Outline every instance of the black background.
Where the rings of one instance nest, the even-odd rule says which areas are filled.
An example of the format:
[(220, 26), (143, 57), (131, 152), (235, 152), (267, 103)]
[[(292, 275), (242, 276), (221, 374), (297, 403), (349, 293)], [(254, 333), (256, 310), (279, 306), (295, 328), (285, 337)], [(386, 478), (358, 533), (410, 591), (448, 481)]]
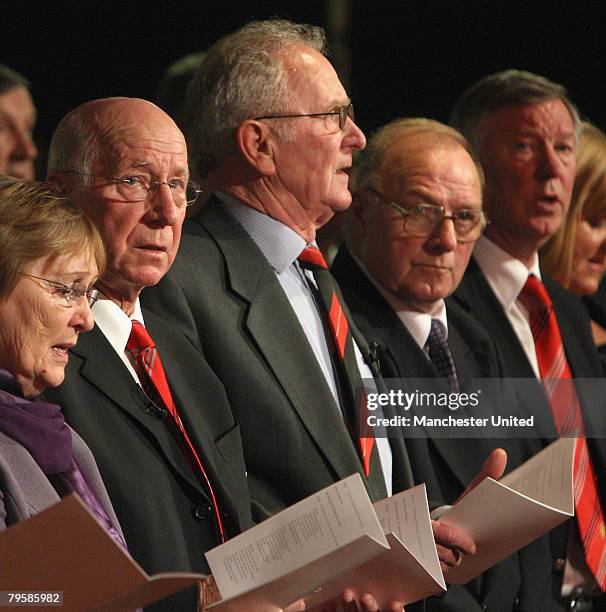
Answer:
[[(350, 37), (352, 64), (349, 92), (355, 103), (357, 123), (368, 133), (396, 116), (426, 116), (446, 121), (452, 103), (465, 87), (489, 72), (514, 67), (539, 73), (565, 85), (585, 116), (604, 129), (606, 122), (605, 88), (606, 2), (575, 2), (556, 10), (555, 3), (538, 2), (394, 1), (389, 2), (353, 0)], [(278, 16), (325, 26), (326, 20), (325, 2), (294, 1), (270, 2), (193, 1), (185, 2), (60, 2), (28, 3), (3, 0), (0, 10), (0, 60), (30, 78), (40, 119), (34, 137), (44, 145), (61, 116), (82, 102), (99, 96), (122, 95), (153, 98), (155, 87), (166, 67), (184, 54), (205, 49), (221, 36), (254, 18)]]

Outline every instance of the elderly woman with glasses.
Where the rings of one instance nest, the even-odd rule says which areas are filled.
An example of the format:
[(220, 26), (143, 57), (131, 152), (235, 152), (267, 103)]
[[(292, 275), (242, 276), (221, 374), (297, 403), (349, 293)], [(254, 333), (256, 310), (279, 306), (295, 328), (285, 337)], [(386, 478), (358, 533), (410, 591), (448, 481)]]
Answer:
[(63, 381), (70, 348), (76, 344), (79, 334), (93, 328), (90, 305), (94, 298), (93, 284), (105, 262), (104, 248), (96, 227), (69, 200), (59, 197), (40, 184), (0, 176), (0, 531), (59, 501), (65, 495), (76, 491), (91, 511), (117, 542), (124, 546), (120, 528), (91, 452), (79, 436), (67, 426), (58, 406), (46, 402), (41, 395), (45, 388), (57, 386)]

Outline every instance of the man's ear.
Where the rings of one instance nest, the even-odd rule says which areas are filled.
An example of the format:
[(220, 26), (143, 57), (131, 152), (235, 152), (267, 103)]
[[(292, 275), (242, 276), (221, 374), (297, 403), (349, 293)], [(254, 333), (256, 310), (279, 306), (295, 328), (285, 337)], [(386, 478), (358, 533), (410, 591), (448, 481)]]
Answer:
[(237, 133), (237, 142), (240, 152), (248, 164), (251, 166), (259, 173), (266, 176), (275, 175), (276, 170), (273, 153), (273, 148), (276, 141), (273, 133), (267, 124), (253, 119), (249, 119), (242, 122), (238, 128)]
[(44, 183), (48, 185), (56, 192), (61, 195), (66, 195), (70, 185), (71, 179), (65, 174), (61, 172), (51, 172), (47, 177)]

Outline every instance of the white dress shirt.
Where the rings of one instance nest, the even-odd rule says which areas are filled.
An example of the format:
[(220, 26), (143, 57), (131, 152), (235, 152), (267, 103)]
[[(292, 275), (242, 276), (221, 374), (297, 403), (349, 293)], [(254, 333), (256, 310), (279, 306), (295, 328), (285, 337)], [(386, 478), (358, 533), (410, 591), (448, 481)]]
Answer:
[(476, 243), (473, 254), (480, 268), (501, 305), (519, 340), (536, 376), (540, 380), (540, 375), (533, 336), (531, 331), (528, 311), (518, 298), (531, 272), (541, 281), (537, 253), (530, 269), (523, 263), (508, 253), (484, 236), (481, 236)]
[(379, 284), (375, 280), (358, 257), (354, 254), (350, 252), (351, 256), (357, 264), (360, 269), (393, 309), (396, 314), (402, 323), (411, 334), (418, 345), (423, 351), (431, 330), (431, 322), (433, 318), (438, 319), (442, 324), (445, 331), (446, 337), (448, 337), (448, 327), (446, 306), (444, 300), (438, 300), (431, 313), (406, 310), (403, 309), (396, 299)]
[[(96, 324), (106, 337), (108, 341), (116, 352), (136, 382), (141, 383), (132, 364), (130, 355), (126, 352), (126, 347), (132, 328), (132, 321), (124, 311), (115, 303), (111, 300), (102, 298), (95, 303), (92, 309), (92, 313)], [(135, 319), (144, 325), (143, 317), (138, 297), (137, 298), (132, 319)]]
[[(336, 406), (340, 410), (340, 404), (336, 377), (333, 368), (330, 349), (325, 336), (324, 325), (308, 283), (316, 286), (312, 273), (299, 265), (297, 258), (307, 245), (306, 241), (292, 229), (278, 221), (250, 207), (244, 205), (234, 198), (224, 193), (217, 193), (226, 208), (241, 225), (261, 251), (274, 271), (279, 282), (297, 317), (317, 360), (319, 366), (335, 400)], [(376, 442), (388, 496), (392, 494), (392, 454), (388, 439), (377, 437)], [(354, 341), (355, 356), (360, 374), (365, 381), (373, 379), (372, 373), (363, 358), (359, 348)]]

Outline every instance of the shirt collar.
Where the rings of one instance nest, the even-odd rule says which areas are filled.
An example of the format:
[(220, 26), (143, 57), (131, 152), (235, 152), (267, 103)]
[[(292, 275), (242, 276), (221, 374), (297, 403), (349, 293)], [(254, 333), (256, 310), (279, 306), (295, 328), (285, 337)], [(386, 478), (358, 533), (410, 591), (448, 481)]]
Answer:
[[(92, 311), (95, 322), (109, 341), (115, 347), (119, 347), (124, 352), (131, 332), (132, 324), (131, 318), (114, 302), (109, 299), (99, 299), (95, 304)], [(137, 298), (132, 319), (135, 319), (144, 325), (144, 322), (139, 299)]]
[(263, 213), (242, 203), (231, 195), (220, 192), (217, 194), (229, 212), (241, 225), (261, 251), (268, 262), (277, 274), (281, 274), (295, 261), (306, 245), (306, 241), (292, 229), (282, 223)]
[(404, 310), (398, 307), (393, 298), (372, 276), (361, 261), (355, 254), (350, 252), (351, 256), (365, 275), (393, 309), (402, 323), (409, 331), (418, 345), (423, 349), (429, 336), (431, 325), (431, 320), (434, 318), (439, 320), (443, 324), (445, 331), (447, 337), (448, 335), (447, 313), (444, 300), (440, 300), (436, 305), (435, 310), (431, 314), (416, 311)]
[(508, 307), (515, 303), (528, 278), (529, 274), (534, 274), (541, 281), (541, 277), (537, 253), (529, 270), (520, 260), (519, 260), (508, 253), (485, 236), (481, 236), (476, 243), (473, 253), (476, 260), (497, 298), (504, 306)]
[(428, 339), (430, 332), (432, 319), (438, 319), (442, 324), (448, 338), (448, 329), (446, 308), (443, 299), (431, 315), (427, 313), (422, 313), (414, 311), (398, 311), (397, 315), (413, 337), (418, 346), (423, 349)]

